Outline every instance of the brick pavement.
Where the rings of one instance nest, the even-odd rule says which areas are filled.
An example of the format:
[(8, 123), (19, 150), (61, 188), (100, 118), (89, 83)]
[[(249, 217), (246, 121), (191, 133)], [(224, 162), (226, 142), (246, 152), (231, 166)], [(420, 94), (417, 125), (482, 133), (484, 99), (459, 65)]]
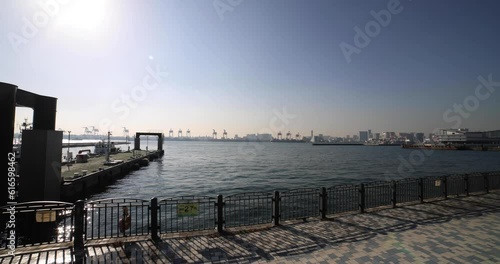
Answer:
[[(288, 222), (279, 227), (266, 228), (250, 232), (243, 231), (222, 236), (211, 235), (171, 238), (165, 238), (156, 244), (148, 240), (143, 240), (86, 246), (87, 263), (322, 263), (500, 263), (500, 192), (477, 196), (472, 196), (401, 206), (397, 208), (371, 210), (363, 214), (351, 214), (339, 216), (323, 221), (311, 219), (306, 222)], [(12, 262), (36, 263), (36, 256), (44, 256), (40, 263), (51, 262), (48, 254), (26, 253), (15, 258), (0, 256), (1, 262)], [(63, 254), (59, 254), (57, 263), (63, 263), (62, 258)], [(33, 257), (28, 261), (27, 256)]]

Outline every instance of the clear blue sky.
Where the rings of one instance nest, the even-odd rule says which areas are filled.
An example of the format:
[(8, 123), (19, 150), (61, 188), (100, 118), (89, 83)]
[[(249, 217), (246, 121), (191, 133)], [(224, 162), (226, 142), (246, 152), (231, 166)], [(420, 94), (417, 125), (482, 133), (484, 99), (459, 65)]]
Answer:
[[(147, 130), (191, 129), (193, 135), (209, 135), (212, 129), (228, 131), (229, 135), (264, 132), (289, 131), (308, 135), (311, 129), (318, 133), (340, 136), (357, 134), (359, 130), (429, 132), (435, 128), (446, 128), (457, 124), (475, 130), (500, 129), (500, 86), (491, 92), (483, 87), (480, 94), (487, 99), (478, 99), (474, 92), (479, 83), (479, 75), (500, 83), (500, 3), (496, 1), (400, 1), (399, 5), (391, 1), (295, 1), (291, 0), (259, 1), (242, 0), (232, 7), (227, 0), (188, 1), (184, 0), (146, 1), (67, 1), (41, 0), (49, 4), (44, 8), (35, 1), (13, 1), (2, 1), (0, 12), (0, 81), (16, 84), (22, 89), (58, 98), (57, 128), (82, 133), (85, 126), (94, 126), (120, 134), (124, 125), (132, 131)], [(387, 5), (397, 5), (398, 12), (391, 15), (391, 20), (370, 38), (370, 42), (346, 59), (340, 45), (346, 43), (355, 47), (355, 26), (365, 32), (365, 25), (376, 19), (369, 12), (389, 9)], [(472, 95), (478, 102), (465, 117), (451, 111), (446, 121), (442, 115)], [(18, 108), (17, 123), (32, 114), (30, 110)], [(287, 111), (290, 118), (283, 122), (275, 113)], [(145, 80), (151, 87), (147, 90), (142, 84)]]

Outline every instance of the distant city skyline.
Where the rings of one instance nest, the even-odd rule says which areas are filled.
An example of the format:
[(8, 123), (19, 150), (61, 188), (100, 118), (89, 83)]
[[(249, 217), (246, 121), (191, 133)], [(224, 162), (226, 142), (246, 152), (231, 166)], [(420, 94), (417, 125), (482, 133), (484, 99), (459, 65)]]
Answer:
[[(96, 126), (103, 134), (110, 129), (118, 137), (126, 126), (130, 132), (154, 130), (191, 130), (193, 136), (210, 136), (213, 128), (221, 135), (224, 128), (230, 136), (258, 133), (299, 133), (304, 136), (314, 133), (342, 137), (370, 129), (377, 132), (422, 132), (427, 135), (437, 128), (468, 128), (475, 131), (499, 129), (500, 99), (500, 54), (497, 47), (500, 4), (496, 1), (484, 1), (479, 4), (468, 1), (314, 1), (244, 1), (227, 9), (221, 9), (209, 1), (153, 1), (146, 3), (131, 1), (40, 1), (9, 1), (2, 2), (0, 10), (0, 82), (12, 83), (27, 91), (58, 98), (57, 128), (83, 135), (84, 127)], [(17, 108), (16, 123), (21, 124), (25, 118), (31, 119), (32, 110)]]

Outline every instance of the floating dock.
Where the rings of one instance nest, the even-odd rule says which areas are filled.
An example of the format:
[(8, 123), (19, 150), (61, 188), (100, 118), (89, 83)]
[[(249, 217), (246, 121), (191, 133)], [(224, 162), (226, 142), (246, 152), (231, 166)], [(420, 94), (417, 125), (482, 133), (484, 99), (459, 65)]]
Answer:
[(61, 201), (73, 202), (80, 199), (84, 199), (90, 195), (103, 190), (118, 179), (122, 178), (127, 175), (130, 171), (138, 169), (143, 166), (147, 166), (149, 162), (162, 157), (164, 153), (163, 149), (156, 151), (137, 151), (123, 152), (110, 155), (110, 160), (115, 162), (108, 163), (111, 165), (104, 165), (105, 161), (105, 156), (101, 156), (88, 159), (87, 163), (78, 163), (70, 164), (70, 166), (64, 165), (61, 166), (61, 175), (63, 180), (61, 190)]

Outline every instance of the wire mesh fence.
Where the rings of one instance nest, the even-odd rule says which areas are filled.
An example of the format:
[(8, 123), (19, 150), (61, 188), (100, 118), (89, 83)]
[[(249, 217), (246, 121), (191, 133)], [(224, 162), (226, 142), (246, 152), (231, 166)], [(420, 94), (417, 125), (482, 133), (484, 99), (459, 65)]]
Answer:
[(159, 233), (172, 233), (206, 230), (214, 230), (217, 219), (216, 218), (216, 199), (211, 197), (182, 196), (173, 198), (163, 199), (158, 202), (158, 215)]

